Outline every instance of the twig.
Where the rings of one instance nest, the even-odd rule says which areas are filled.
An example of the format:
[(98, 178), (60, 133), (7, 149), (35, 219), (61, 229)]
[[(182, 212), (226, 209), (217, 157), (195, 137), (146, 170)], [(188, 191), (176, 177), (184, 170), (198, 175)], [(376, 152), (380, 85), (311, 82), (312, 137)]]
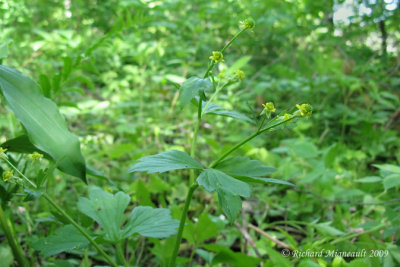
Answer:
[(258, 257), (260, 258), (262, 257), (255, 244), (252, 238), (248, 232), (247, 232), (246, 228), (241, 226), (239, 223), (235, 222), (235, 225), (241, 233), (245, 239), (250, 245), (253, 249)]
[(289, 245), (273, 237), (265, 232), (261, 229), (251, 224), (249, 224), (248, 227), (254, 230), (265, 237), (282, 247), (284, 248), (291, 249), (293, 248)]

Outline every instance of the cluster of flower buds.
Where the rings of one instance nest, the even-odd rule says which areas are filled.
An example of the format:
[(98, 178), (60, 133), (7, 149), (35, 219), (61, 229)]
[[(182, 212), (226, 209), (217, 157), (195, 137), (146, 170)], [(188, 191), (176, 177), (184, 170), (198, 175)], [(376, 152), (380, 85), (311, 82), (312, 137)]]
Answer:
[(3, 174), (2, 178), (4, 182), (7, 182), (12, 176), (13, 178), (13, 174), (14, 174), (12, 170), (10, 171), (3, 172)]
[(37, 153), (39, 152), (35, 152), (31, 154), (29, 154), (29, 158), (33, 160), (39, 160), (43, 158), (43, 154)]

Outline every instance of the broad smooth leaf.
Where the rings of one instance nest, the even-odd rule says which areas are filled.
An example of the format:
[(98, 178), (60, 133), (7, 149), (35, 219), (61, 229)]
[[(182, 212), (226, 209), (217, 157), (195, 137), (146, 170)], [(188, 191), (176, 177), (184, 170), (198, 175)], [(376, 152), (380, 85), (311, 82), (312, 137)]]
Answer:
[(51, 100), (44, 97), (41, 93), (38, 85), (29, 78), (15, 70), (4, 66), (0, 66), (0, 88), (9, 106), (19, 120), (24, 126), (33, 145), (40, 150), (45, 152), (51, 156), (57, 163), (58, 168), (62, 171), (71, 175), (78, 177), (86, 182), (85, 161), (81, 153), (79, 139), (69, 131), (66, 122), (59, 112), (57, 106)]
[(214, 169), (206, 169), (201, 173), (197, 179), (198, 184), (204, 187), (207, 191), (211, 192), (215, 190), (223, 192), (229, 195), (236, 195), (248, 198), (250, 195), (250, 187), (248, 184), (234, 178), (228, 175), (221, 171)]
[[(7, 141), (0, 145), (0, 147), (6, 148), (7, 150), (11, 152), (26, 153), (30, 153), (37, 152), (43, 154), (45, 159), (52, 159), (50, 155), (49, 155), (45, 152), (38, 149), (32, 144), (27, 135), (22, 135), (15, 138), (7, 140)], [(108, 177), (105, 176), (100, 172), (89, 165), (86, 165), (86, 174), (89, 175), (111, 182)]]
[(211, 89), (213, 85), (209, 78), (207, 78), (191, 77), (183, 83), (180, 89), (180, 95), (179, 97), (181, 105), (184, 106), (190, 102), (190, 100), (198, 96), (204, 101), (206, 100), (204, 91)]
[(170, 236), (176, 234), (176, 229), (179, 225), (179, 221), (172, 219), (172, 218), (168, 209), (138, 206), (134, 208), (129, 218), (127, 223), (124, 228), (123, 234), (124, 238), (126, 238), (136, 233), (137, 233), (143, 236), (157, 238), (165, 238)]
[[(233, 118), (251, 123), (254, 123), (254, 121), (245, 115), (235, 111), (228, 110), (221, 106), (211, 103), (210, 102), (204, 112), (204, 114), (211, 114), (225, 116)], [(208, 102), (202, 102), (202, 105), (203, 109), (204, 109)]]
[(96, 186), (89, 189), (89, 198), (80, 198), (78, 202), (78, 209), (83, 213), (95, 220), (103, 229), (105, 233), (105, 239), (114, 242), (118, 242), (136, 233), (148, 237), (162, 238), (170, 236), (176, 233), (175, 230), (178, 226), (178, 221), (172, 219), (169, 210), (165, 209), (156, 209), (149, 207), (138, 207), (134, 208), (125, 225), (123, 226), (125, 219), (124, 212), (128, 205), (130, 200), (130, 196), (120, 191), (114, 195), (104, 191)]
[(176, 150), (169, 151), (154, 155), (140, 158), (138, 163), (131, 167), (128, 172), (141, 171), (146, 171), (149, 173), (155, 173), (159, 172), (160, 173), (173, 170), (184, 169), (203, 169), (202, 165), (197, 161), (184, 152)]
[(41, 239), (37, 241), (32, 245), (35, 250), (40, 250), (44, 257), (49, 257), (56, 254), (67, 251), (71, 251), (73, 249), (80, 249), (86, 247), (90, 242), (75, 228), (71, 225), (67, 225), (55, 230), (54, 234), (45, 238)]

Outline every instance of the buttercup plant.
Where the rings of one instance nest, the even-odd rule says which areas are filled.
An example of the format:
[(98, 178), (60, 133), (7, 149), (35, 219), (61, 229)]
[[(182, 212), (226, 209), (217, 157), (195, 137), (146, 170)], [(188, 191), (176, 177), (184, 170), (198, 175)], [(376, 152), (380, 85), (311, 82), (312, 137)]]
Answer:
[[(219, 204), (229, 221), (233, 223), (241, 210), (242, 202), (241, 198), (249, 198), (251, 189), (249, 183), (275, 183), (288, 185), (292, 184), (282, 180), (267, 178), (262, 178), (274, 172), (274, 169), (258, 161), (243, 157), (230, 155), (242, 146), (259, 135), (273, 130), (282, 125), (302, 117), (309, 117), (312, 113), (312, 107), (307, 104), (297, 105), (298, 111), (291, 114), (285, 112), (266, 122), (276, 110), (272, 101), (262, 105), (264, 108), (260, 115), (257, 130), (251, 135), (245, 138), (208, 165), (204, 165), (196, 160), (196, 151), (197, 139), (201, 122), (206, 114), (223, 115), (249, 122), (253, 121), (238, 112), (226, 110), (222, 107), (212, 103), (219, 93), (231, 84), (242, 81), (245, 76), (243, 71), (237, 69), (232, 77), (227, 79), (226, 72), (220, 72), (216, 78), (213, 70), (216, 64), (224, 61), (224, 54), (226, 50), (244, 31), (249, 30), (253, 31), (255, 24), (254, 20), (250, 18), (241, 22), (241, 30), (219, 51), (213, 51), (206, 71), (203, 77), (191, 77), (184, 82), (180, 89), (180, 101), (183, 106), (192, 101), (197, 107), (197, 119), (194, 125), (190, 154), (177, 150), (173, 150), (154, 155), (141, 158), (128, 172), (145, 171), (152, 173), (159, 173), (181, 169), (190, 169), (190, 187), (188, 191), (181, 216), (179, 227), (172, 256), (169, 265), (175, 267), (187, 216), (193, 194), (200, 185), (208, 192), (217, 192)], [(207, 101), (206, 92), (213, 92)]]
[[(132, 266), (135, 254), (126, 255), (128, 239), (135, 235), (156, 238), (166, 238), (177, 234), (169, 265), (175, 267), (186, 220), (193, 194), (200, 186), (210, 193), (216, 191), (220, 205), (229, 222), (233, 223), (238, 216), (242, 206), (242, 198), (249, 198), (251, 194), (250, 183), (276, 183), (292, 186), (289, 182), (265, 177), (273, 173), (274, 169), (256, 160), (241, 156), (231, 155), (238, 149), (259, 135), (276, 129), (280, 126), (299, 118), (312, 116), (312, 107), (307, 104), (296, 105), (297, 111), (286, 111), (272, 118), (277, 109), (272, 102), (265, 103), (257, 121), (235, 111), (226, 109), (213, 103), (220, 93), (227, 89), (230, 85), (241, 82), (245, 77), (243, 70), (236, 70), (231, 73), (221, 72), (215, 76), (214, 66), (224, 61), (227, 48), (246, 30), (254, 31), (255, 21), (249, 18), (241, 22), (241, 28), (221, 50), (213, 51), (204, 74), (187, 79), (180, 88), (179, 101), (183, 107), (191, 102), (197, 107), (197, 118), (194, 124), (193, 134), (189, 153), (177, 150), (173, 150), (142, 158), (130, 168), (129, 172), (145, 171), (149, 173), (160, 173), (175, 170), (190, 169), (189, 188), (181, 215), (180, 221), (174, 220), (167, 209), (138, 206), (133, 208), (127, 217), (125, 212), (130, 202), (130, 196), (123, 192), (112, 193), (112, 190), (89, 186), (89, 198), (81, 197), (77, 204), (77, 210), (93, 220), (93, 224), (85, 228), (51, 196), (47, 191), (48, 179), (56, 168), (63, 172), (79, 178), (86, 183), (86, 173), (92, 172), (86, 164), (80, 149), (79, 139), (69, 131), (55, 103), (41, 93), (39, 86), (30, 79), (13, 69), (0, 64), (0, 89), (9, 107), (24, 126), (26, 134), (7, 141), (0, 146), (0, 159), (12, 169), (2, 173), (2, 183), (6, 184), (5, 193), (0, 206), (0, 223), (12, 250), (14, 257), (20, 266), (31, 266), (13, 231), (11, 218), (8, 214), (10, 210), (3, 210), (19, 187), (24, 189), (25, 201), (32, 201), (41, 197), (49, 203), (65, 224), (50, 235), (33, 242), (33, 248), (41, 252), (45, 258), (60, 253), (92, 246), (97, 250), (102, 259), (112, 266)], [(201, 123), (206, 115), (224, 115), (253, 124), (255, 132), (241, 141), (208, 164), (201, 164), (198, 160), (196, 146)], [(26, 168), (19, 168), (19, 162), (8, 152), (29, 153), (26, 164), (35, 166), (35, 171), (26, 172)], [(43, 158), (49, 161), (48, 169), (40, 169), (38, 164)], [(94, 221), (100, 226), (101, 231), (93, 231)], [(110, 255), (103, 249), (104, 245), (109, 247), (114, 255)], [(101, 239), (105, 244), (99, 245)]]

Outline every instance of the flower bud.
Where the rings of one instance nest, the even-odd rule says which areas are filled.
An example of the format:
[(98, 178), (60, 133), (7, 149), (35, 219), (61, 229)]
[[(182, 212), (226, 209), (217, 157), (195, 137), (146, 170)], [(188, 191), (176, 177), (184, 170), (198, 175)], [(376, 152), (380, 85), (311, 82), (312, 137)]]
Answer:
[(39, 159), (43, 158), (43, 154), (37, 153), (39, 152), (35, 152), (31, 154), (29, 154), (29, 158), (33, 160), (41, 160)]
[(312, 106), (308, 104), (300, 104), (302, 105), (296, 104), (296, 108), (297, 106), (299, 113), (300, 111), (301, 116), (310, 117), (312, 114)]
[(255, 22), (252, 18), (248, 18), (242, 21), (240, 21), (242, 29), (250, 29), (252, 32), (255, 27)]
[(211, 59), (216, 63), (225, 61), (223, 59), (223, 54), (221, 52), (217, 51), (213, 51), (212, 54), (212, 56), (208, 57)]
[(245, 76), (244, 72), (240, 70), (236, 70), (235, 72), (234, 70), (234, 75), (233, 80), (236, 81), (241, 82), (245, 77)]
[(3, 173), (3, 177), (2, 178), (4, 182), (7, 182), (13, 175), (13, 171), (8, 171)]

